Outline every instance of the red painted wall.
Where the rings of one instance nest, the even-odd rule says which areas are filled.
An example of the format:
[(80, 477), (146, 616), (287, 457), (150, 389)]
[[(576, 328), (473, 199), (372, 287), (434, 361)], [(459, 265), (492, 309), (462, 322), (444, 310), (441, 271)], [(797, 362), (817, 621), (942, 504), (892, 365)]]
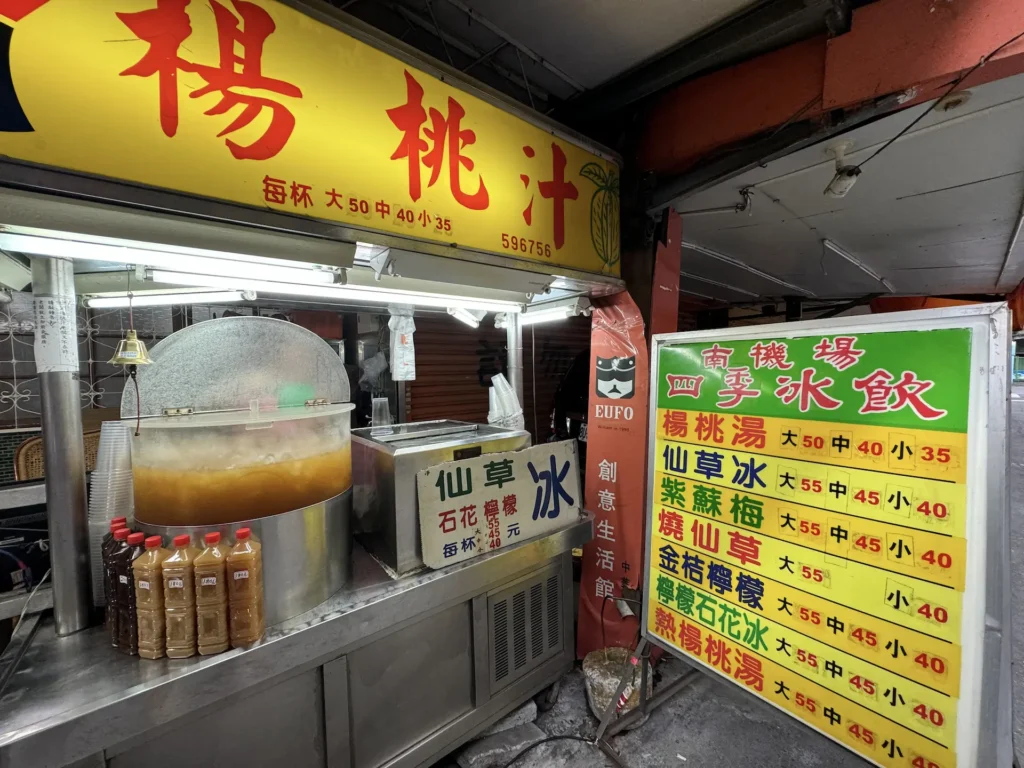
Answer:
[[(929, 99), (943, 92), (955, 78), (1024, 29), (1024, 3), (1020, 0), (879, 0), (855, 11), (850, 33), (830, 40), (819, 36), (685, 83), (660, 97), (649, 114), (640, 154), (645, 168), (663, 175), (678, 173), (736, 142), (763, 134), (793, 119), (821, 119), (828, 110), (858, 106), (887, 95), (910, 91), (906, 105)], [(963, 83), (964, 88), (1024, 72), (1024, 39), (1005, 49)]]

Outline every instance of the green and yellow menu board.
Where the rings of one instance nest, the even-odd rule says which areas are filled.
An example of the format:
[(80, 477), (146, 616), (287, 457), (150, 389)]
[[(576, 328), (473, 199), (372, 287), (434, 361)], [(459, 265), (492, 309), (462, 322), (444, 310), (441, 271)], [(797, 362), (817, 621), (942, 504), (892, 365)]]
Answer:
[(979, 502), (986, 491), (986, 423), (1005, 422), (1005, 380), (1002, 412), (990, 413), (991, 376), (1006, 378), (1008, 357), (993, 371), (984, 328), (994, 322), (991, 306), (958, 322), (944, 314), (907, 324), (878, 318), (848, 326), (803, 324), (657, 337), (653, 361), (648, 544), (645, 631), (649, 638), (711, 669), (885, 768), (952, 768), (979, 765), (973, 757), (958, 759), (962, 739), (978, 740), (982, 697), (980, 674), (984, 645), (985, 617), (971, 606), (995, 585), (986, 577), (988, 515), (1006, 512)]

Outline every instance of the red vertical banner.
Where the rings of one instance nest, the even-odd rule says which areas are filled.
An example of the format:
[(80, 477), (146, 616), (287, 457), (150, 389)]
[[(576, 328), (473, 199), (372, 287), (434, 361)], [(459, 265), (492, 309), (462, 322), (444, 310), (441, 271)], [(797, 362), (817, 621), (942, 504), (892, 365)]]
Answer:
[(591, 381), (587, 430), (586, 509), (595, 514), (595, 538), (584, 547), (576, 654), (580, 657), (605, 645), (629, 646), (635, 640), (639, 625), (637, 618), (622, 619), (612, 600), (622, 596), (623, 585), (635, 589), (643, 575), (644, 512), (649, 378), (649, 357), (640, 310), (628, 293), (624, 292), (596, 301), (592, 319), (591, 354)]

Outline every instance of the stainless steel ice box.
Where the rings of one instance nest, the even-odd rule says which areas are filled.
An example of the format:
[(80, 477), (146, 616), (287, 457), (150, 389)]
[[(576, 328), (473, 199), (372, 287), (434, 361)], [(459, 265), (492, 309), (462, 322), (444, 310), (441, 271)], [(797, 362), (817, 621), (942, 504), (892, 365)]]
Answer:
[(364, 428), (352, 430), (353, 500), (356, 528), (364, 545), (382, 562), (398, 574), (408, 573), (423, 566), (417, 513), (416, 474), (419, 470), (448, 461), (529, 447), (531, 439), (529, 432), (448, 420), (394, 425), (386, 429)]

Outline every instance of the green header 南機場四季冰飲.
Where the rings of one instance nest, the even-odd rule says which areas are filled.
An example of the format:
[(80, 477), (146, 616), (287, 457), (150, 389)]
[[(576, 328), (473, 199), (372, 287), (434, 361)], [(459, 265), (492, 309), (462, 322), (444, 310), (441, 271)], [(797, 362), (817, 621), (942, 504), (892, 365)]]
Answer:
[(902, 428), (966, 432), (968, 415), (970, 332), (966, 328), (928, 331), (903, 331), (851, 334), (816, 334), (795, 338), (786, 337), (673, 344), (661, 348), (656, 386), (659, 408), (728, 412), (737, 414), (798, 418)]

